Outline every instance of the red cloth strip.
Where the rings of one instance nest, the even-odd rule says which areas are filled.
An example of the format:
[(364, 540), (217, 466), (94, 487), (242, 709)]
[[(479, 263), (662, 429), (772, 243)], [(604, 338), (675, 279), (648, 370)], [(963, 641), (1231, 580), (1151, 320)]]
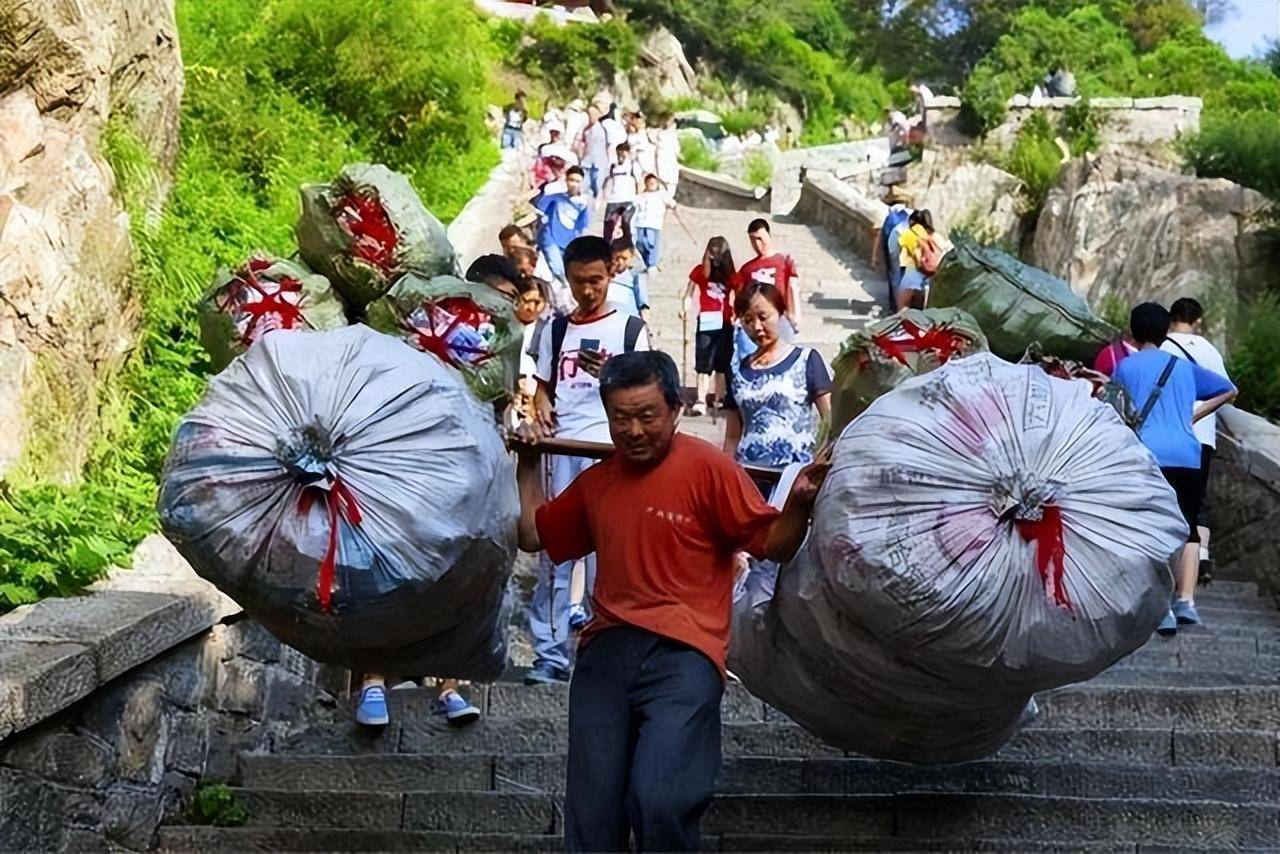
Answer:
[(1047, 595), (1051, 596), (1056, 604), (1073, 613), (1073, 607), (1064, 585), (1065, 555), (1061, 510), (1059, 506), (1052, 504), (1045, 504), (1041, 520), (1016, 519), (1016, 527), (1024, 541), (1035, 544), (1036, 551), (1036, 567), (1044, 584)]
[(322, 613), (330, 613), (336, 568), (337, 548), (339, 540), (339, 522), (342, 517), (353, 526), (361, 524), (362, 516), (354, 495), (341, 479), (336, 475), (328, 491), (315, 485), (304, 488), (299, 499), (299, 512), (305, 515), (310, 509), (318, 492), (325, 503), (329, 526), (328, 544), (318, 572), (317, 585), (317, 597)]
[(885, 354), (904, 365), (908, 365), (906, 354), (912, 352), (934, 351), (937, 355), (940, 363), (945, 363), (957, 352), (964, 348), (968, 343), (967, 338), (952, 330), (942, 326), (933, 326), (926, 330), (922, 330), (912, 321), (904, 319), (900, 325), (900, 331), (893, 333), (883, 333), (875, 336), (871, 339)]
[[(435, 355), (447, 364), (456, 367), (463, 367), (456, 354), (476, 355), (476, 359), (464, 364), (474, 367), (482, 364), (495, 356), (494, 352), (488, 348), (449, 343), (448, 336), (464, 322), (460, 312), (456, 311), (456, 306), (450, 306), (455, 310), (449, 310), (432, 301), (427, 301), (424, 305), (428, 315), (428, 328), (424, 330), (406, 321), (405, 326), (416, 338), (416, 342), (419, 348)], [(453, 318), (441, 334), (435, 334), (436, 319), (439, 314), (449, 314)], [(481, 322), (477, 310), (472, 305), (470, 321), (473, 328), (477, 328)]]

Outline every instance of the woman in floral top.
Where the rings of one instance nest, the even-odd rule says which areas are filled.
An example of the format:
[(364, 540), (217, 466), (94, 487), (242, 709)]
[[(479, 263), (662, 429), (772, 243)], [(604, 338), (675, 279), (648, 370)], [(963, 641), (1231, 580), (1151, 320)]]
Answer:
[(740, 323), (758, 349), (732, 366), (725, 405), (727, 416), (724, 449), (743, 464), (774, 467), (813, 461), (819, 421), (829, 420), (831, 376), (819, 352), (781, 340), (778, 327), (786, 306), (779, 290), (767, 283), (752, 283), (736, 297), (735, 308)]

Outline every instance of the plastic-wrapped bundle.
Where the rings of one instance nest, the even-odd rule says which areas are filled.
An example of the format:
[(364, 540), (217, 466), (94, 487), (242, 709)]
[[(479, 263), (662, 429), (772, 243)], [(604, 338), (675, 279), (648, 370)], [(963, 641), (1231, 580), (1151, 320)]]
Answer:
[(159, 505), (163, 531), (198, 572), (228, 594), (280, 639), (317, 660), (376, 672), (488, 679), (504, 670), (507, 584), (514, 558), (518, 505), (512, 466), (490, 414), (468, 393), (458, 374), (436, 360), (362, 325), (323, 333), (267, 336), (213, 380), (203, 400), (180, 422), (164, 473)]
[(976, 354), (904, 382), (846, 427), (836, 446), (832, 470), (815, 505), (811, 534), (798, 556), (781, 570), (772, 600), (738, 599), (729, 665), (749, 689), (834, 745), (872, 756), (910, 762), (963, 761), (993, 754), (1013, 733), (1032, 693), (1089, 679), (1146, 642), (1168, 609), (1172, 585), (1167, 560), (1185, 541), (1187, 530), (1157, 463), (1110, 407), (1092, 398), (1087, 384), (1053, 379), (1036, 366), (1008, 364), (990, 354)]
[(1032, 344), (1038, 342), (1046, 354), (1090, 363), (1099, 350), (1117, 336), (1117, 330), (1093, 314), (1086, 301), (1074, 293), (1066, 282), (1040, 269), (1024, 264), (1000, 250), (960, 241), (946, 256), (931, 283), (929, 302), (933, 307), (957, 307), (966, 311), (975, 319), (987, 337), (991, 352), (1011, 361), (1017, 361)]
[(386, 292), (401, 275), (411, 271), (426, 277), (457, 273), (457, 262), (444, 226), (427, 210), (406, 177), (381, 165), (360, 164), (346, 165), (332, 183), (305, 185), (300, 189), (302, 210), (295, 232), (301, 256), (309, 266), (327, 276), (355, 312)]
[(517, 321), (511, 301), (487, 285), (469, 282), (452, 276), (439, 276), (429, 280), (409, 273), (397, 282), (388, 293), (367, 307), (367, 323), (379, 331), (400, 337), (415, 348), (432, 354), (461, 371), (473, 393), (484, 402), (500, 399), (514, 391), (524, 330)]
[(987, 340), (973, 318), (961, 309), (948, 308), (920, 310), (909, 309), (872, 324), (847, 338), (833, 364), (835, 379), (832, 398), (832, 430), (836, 434), (876, 399), (908, 378), (933, 370), (953, 357), (962, 357), (987, 349)]
[(263, 254), (252, 257), (234, 271), (220, 268), (215, 275), (214, 283), (198, 305), (201, 343), (209, 354), (214, 370), (221, 370), (267, 332), (282, 329), (329, 330), (345, 326), (347, 322), (342, 303), (324, 276), (313, 273), (301, 264)]

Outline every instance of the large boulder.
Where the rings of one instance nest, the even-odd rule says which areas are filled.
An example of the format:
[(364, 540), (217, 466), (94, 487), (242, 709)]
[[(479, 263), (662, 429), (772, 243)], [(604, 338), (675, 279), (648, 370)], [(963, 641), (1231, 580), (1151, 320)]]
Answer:
[(1038, 221), (1033, 250), (1033, 263), (1066, 280), (1075, 292), (1097, 307), (1110, 300), (1129, 306), (1148, 299), (1167, 304), (1180, 296), (1222, 296), (1212, 291), (1225, 286), (1234, 294), (1249, 293), (1277, 275), (1266, 262), (1258, 213), (1268, 204), (1263, 195), (1222, 179), (1196, 178), (1111, 154), (1077, 159), (1065, 166), (1057, 184), (1049, 193)]
[(97, 389), (134, 343), (139, 303), (130, 281), (129, 219), (118, 199), (115, 176), (102, 155), (102, 138), (110, 117), (115, 131), (132, 136), (156, 167), (148, 196), (140, 200), (148, 210), (157, 211), (169, 184), (178, 149), (178, 122), (183, 76), (172, 0), (87, 0), (75, 3), (53, 3), (40, 0), (0, 0), (0, 149), (0, 390), (0, 476), (22, 459), (29, 473), (69, 480), (77, 473), (98, 413)]

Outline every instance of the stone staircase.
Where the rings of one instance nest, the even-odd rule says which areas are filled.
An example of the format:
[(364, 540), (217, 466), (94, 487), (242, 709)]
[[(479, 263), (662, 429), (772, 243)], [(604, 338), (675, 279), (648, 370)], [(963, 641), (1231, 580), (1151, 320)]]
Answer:
[[(939, 767), (918, 767), (870, 760), (830, 748), (735, 684), (727, 691), (723, 713), (724, 764), (717, 796), (704, 823), (704, 848), (728, 851), (1087, 851), (1280, 850), (1280, 614), (1246, 582), (1219, 581), (1199, 595), (1200, 611), (1211, 628), (1185, 630), (1172, 640), (1158, 638), (1094, 681), (1042, 696), (1040, 716), (996, 756), (984, 761)], [(514, 670), (510, 681), (470, 689), (485, 716), (470, 728), (453, 729), (428, 713), (432, 692), (415, 689), (391, 691), (392, 725), (379, 734), (359, 730), (345, 708), (320, 710), (315, 725), (273, 746), (272, 754), (242, 754), (234, 790), (248, 808), (248, 824), (234, 828), (168, 826), (160, 832), (160, 848), (175, 851), (561, 851), (568, 694), (563, 687), (525, 687)], [(775, 243), (798, 260), (807, 308), (800, 339), (831, 359), (849, 333), (875, 316), (885, 283), (828, 231), (774, 219)], [(657, 345), (681, 359), (679, 295), (709, 236), (726, 235), (740, 264), (750, 257), (745, 228), (757, 213), (681, 208), (666, 221), (663, 269), (650, 285)], [(682, 428), (717, 441), (723, 424), (687, 417)], [(528, 650), (517, 641), (512, 660), (526, 664)]]
[[(723, 708), (724, 765), (717, 796), (704, 823), (704, 848), (714, 851), (800, 851), (1087, 850), (1091, 851), (1276, 850), (1280, 845), (1280, 614), (1246, 582), (1218, 582), (1201, 592), (1201, 612), (1212, 628), (1183, 630), (1176, 639), (1157, 638), (1097, 679), (1043, 695), (1040, 717), (992, 759), (949, 766), (921, 767), (869, 760), (830, 748), (736, 685), (730, 686)], [(392, 725), (380, 734), (362, 732), (341, 708), (267, 755), (242, 754), (236, 792), (248, 808), (248, 825), (235, 828), (170, 826), (161, 830), (160, 848), (172, 851), (560, 851), (568, 696), (564, 686), (527, 687), (513, 680), (470, 689), (486, 716), (469, 728), (455, 729), (428, 713), (432, 692), (416, 689), (391, 691)]]

